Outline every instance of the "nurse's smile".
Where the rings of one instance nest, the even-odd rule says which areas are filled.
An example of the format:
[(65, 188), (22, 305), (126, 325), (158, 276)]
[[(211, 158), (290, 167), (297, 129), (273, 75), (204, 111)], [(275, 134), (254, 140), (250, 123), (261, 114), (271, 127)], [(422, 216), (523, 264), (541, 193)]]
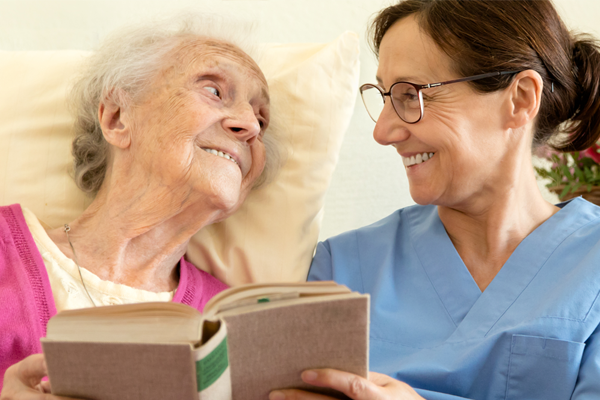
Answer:
[(404, 166), (408, 168), (412, 166), (421, 164), (428, 161), (429, 160), (433, 157), (435, 153), (431, 152), (425, 152), (421, 153), (418, 153), (414, 155), (402, 155), (402, 159)]
[[(373, 375), (369, 381), (340, 371), (323, 370), (307, 383), (341, 390), (353, 400), (497, 399), (512, 400), (590, 400), (600, 398), (600, 242), (600, 208), (580, 197), (556, 206), (541, 196), (532, 162), (532, 147), (548, 142), (560, 151), (579, 151), (600, 140), (600, 45), (592, 39), (571, 36), (550, 0), (403, 0), (381, 11), (373, 20), (371, 43), (379, 62), (374, 82), (359, 87), (364, 105), (374, 124), (373, 137), (381, 146), (393, 146), (402, 160), (414, 205), (405, 207), (368, 226), (330, 238), (317, 246), (308, 280), (332, 280), (371, 295), (369, 368), (389, 375)], [(326, 397), (289, 391), (287, 399), (318, 400)], [(389, 168), (399, 168), (396, 160)]]

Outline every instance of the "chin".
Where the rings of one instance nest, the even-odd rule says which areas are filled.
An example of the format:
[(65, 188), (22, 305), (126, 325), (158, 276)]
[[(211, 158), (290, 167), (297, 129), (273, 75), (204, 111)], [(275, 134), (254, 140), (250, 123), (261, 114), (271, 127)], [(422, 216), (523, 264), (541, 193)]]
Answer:
[(238, 185), (237, 187), (225, 188), (220, 188), (218, 192), (214, 193), (210, 196), (210, 202), (214, 209), (219, 210), (228, 215), (229, 215), (235, 211), (239, 205), (241, 194), (240, 188)]
[(241, 174), (237, 173), (231, 173), (227, 170), (221, 170), (217, 171), (206, 171), (203, 179), (197, 183), (196, 191), (204, 200), (205, 204), (214, 209), (219, 210), (227, 214), (234, 211), (239, 204), (242, 194), (242, 183)]
[(433, 191), (422, 188), (415, 188), (411, 186), (410, 189), (410, 193), (413, 200), (416, 203), (420, 205), (428, 205), (435, 204), (438, 197)]

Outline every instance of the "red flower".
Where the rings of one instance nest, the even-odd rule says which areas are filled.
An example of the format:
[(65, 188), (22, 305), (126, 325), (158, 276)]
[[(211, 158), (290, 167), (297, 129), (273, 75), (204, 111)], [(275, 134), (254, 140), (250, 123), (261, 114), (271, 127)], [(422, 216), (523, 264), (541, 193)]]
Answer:
[(588, 157), (592, 159), (597, 163), (600, 164), (600, 153), (599, 155), (598, 151), (600, 148), (600, 146), (596, 143), (589, 148), (585, 150), (580, 153), (581, 157)]

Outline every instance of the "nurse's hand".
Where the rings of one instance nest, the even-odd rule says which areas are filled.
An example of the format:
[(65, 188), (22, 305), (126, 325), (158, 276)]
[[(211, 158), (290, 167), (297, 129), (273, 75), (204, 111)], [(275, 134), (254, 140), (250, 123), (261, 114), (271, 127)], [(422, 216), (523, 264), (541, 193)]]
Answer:
[(47, 375), (47, 371), (44, 359), (42, 354), (36, 354), (30, 356), (8, 368), (5, 373), (2, 391), (0, 394), (0, 400), (75, 400), (71, 398), (53, 396), (50, 393), (50, 382), (41, 380)]
[[(341, 392), (354, 400), (425, 400), (408, 385), (385, 375), (373, 372), (369, 372), (369, 379), (365, 379), (356, 375), (349, 373), (331, 369), (305, 370), (301, 376), (303, 381), (311, 385), (331, 388)], [(324, 395), (306, 392), (299, 390), (277, 390), (270, 393), (269, 400), (335, 400), (332, 398)]]

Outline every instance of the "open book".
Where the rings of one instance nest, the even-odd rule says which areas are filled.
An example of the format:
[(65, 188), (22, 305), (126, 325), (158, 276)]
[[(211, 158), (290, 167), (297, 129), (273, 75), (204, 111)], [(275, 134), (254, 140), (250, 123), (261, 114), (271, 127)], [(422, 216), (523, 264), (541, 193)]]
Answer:
[(340, 394), (307, 385), (300, 380), (301, 371), (312, 368), (333, 368), (347, 371), (366, 377), (368, 364), (368, 342), (369, 296), (357, 293), (333, 282), (308, 282), (291, 284), (252, 284), (224, 290), (208, 302), (202, 315), (192, 307), (176, 303), (143, 303), (63, 311), (49, 321), (46, 338), (42, 339), (53, 394), (97, 400), (162, 400), (166, 399), (265, 400), (272, 389), (301, 388), (343, 398)]

